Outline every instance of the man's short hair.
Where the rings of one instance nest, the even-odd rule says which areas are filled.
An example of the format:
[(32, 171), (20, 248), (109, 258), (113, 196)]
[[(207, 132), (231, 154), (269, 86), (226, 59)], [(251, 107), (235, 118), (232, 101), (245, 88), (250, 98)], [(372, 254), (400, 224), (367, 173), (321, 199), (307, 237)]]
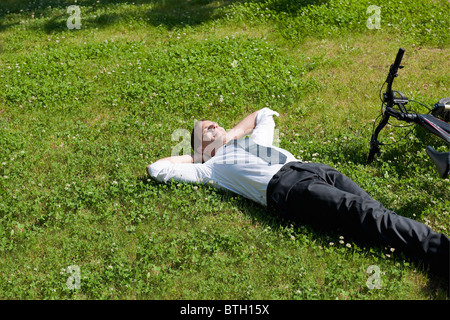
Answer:
[(198, 146), (202, 146), (202, 138), (200, 134), (200, 136), (195, 134), (196, 132), (196, 128), (200, 123), (206, 119), (199, 119), (201, 120), (196, 121), (192, 130), (191, 135), (191, 146), (194, 152), (197, 152), (196, 147)]

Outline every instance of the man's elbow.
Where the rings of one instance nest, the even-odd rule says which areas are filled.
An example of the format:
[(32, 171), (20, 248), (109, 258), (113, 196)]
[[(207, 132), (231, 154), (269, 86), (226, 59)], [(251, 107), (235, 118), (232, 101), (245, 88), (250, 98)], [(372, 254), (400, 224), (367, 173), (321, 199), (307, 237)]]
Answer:
[(157, 161), (153, 163), (146, 166), (146, 172), (149, 178), (150, 178), (156, 181), (161, 182), (161, 180), (162, 180), (160, 175), (161, 171), (161, 169), (158, 165)]
[(167, 167), (169, 163), (169, 161), (162, 159), (160, 159), (146, 166), (146, 171), (150, 178), (152, 178), (158, 181), (162, 180), (161, 179), (164, 175), (165, 170)]

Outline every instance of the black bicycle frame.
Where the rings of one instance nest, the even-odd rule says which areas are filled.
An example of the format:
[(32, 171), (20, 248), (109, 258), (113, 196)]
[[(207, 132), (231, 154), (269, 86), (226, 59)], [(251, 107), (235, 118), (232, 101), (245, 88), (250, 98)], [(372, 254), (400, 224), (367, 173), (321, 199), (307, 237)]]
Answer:
[[(398, 69), (403, 68), (400, 64), (405, 50), (401, 47), (398, 52), (394, 63), (390, 67), (388, 76), (386, 80), (387, 86), (386, 91), (383, 95), (383, 102), (385, 106), (382, 119), (372, 134), (370, 142), (370, 149), (367, 161), (368, 165), (373, 162), (375, 155), (380, 156), (380, 145), (384, 145), (378, 141), (378, 136), (380, 132), (388, 123), (391, 116), (398, 120), (419, 125), (429, 132), (435, 135), (450, 144), (450, 124), (430, 114), (422, 114), (408, 113), (405, 107), (409, 100), (400, 92), (392, 90), (392, 85), (394, 80), (397, 75)], [(440, 153), (440, 164), (436, 163), (436, 158), (431, 157), (439, 168), (445, 167), (445, 170), (441, 170), (440, 175), (444, 178), (449, 175), (450, 167), (450, 153)], [(401, 111), (394, 109), (396, 105)]]

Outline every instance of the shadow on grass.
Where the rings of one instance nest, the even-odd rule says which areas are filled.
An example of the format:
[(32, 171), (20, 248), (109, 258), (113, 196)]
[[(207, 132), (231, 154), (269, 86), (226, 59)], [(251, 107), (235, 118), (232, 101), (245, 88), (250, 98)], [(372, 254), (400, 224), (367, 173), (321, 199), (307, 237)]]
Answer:
[[(150, 25), (157, 26), (162, 25), (169, 29), (185, 26), (195, 26), (219, 17), (215, 12), (217, 8), (223, 7), (239, 1), (191, 0), (136, 0), (132, 1), (122, 0), (80, 0), (76, 3), (70, 0), (52, 0), (41, 3), (37, 1), (13, 0), (5, 0), (3, 7), (0, 11), (0, 22), (6, 15), (13, 14), (24, 14), (28, 17), (32, 14), (36, 17), (51, 17), (42, 24), (43, 29), (46, 33), (59, 32), (67, 30), (67, 21), (71, 15), (65, 11), (69, 6), (74, 4), (80, 6), (81, 13), (80, 15), (82, 28), (103, 28), (120, 22), (126, 21), (141, 20)], [(0, 23), (0, 31), (4, 31), (19, 23)], [(117, 12), (115, 6), (125, 5)], [(140, 5), (151, 5), (151, 9), (144, 7)], [(35, 24), (29, 28), (36, 28)]]
[[(7, 14), (27, 14), (27, 18), (32, 14), (36, 17), (51, 17), (43, 23), (42, 28), (46, 33), (59, 32), (67, 30), (67, 21), (71, 15), (65, 11), (71, 5), (79, 5), (81, 10), (81, 22), (82, 28), (102, 28), (125, 21), (140, 20), (151, 26), (162, 26), (170, 30), (175, 28), (199, 25), (209, 21), (224, 18), (217, 9), (223, 8), (238, 3), (265, 3), (260, 0), (138, 0), (131, 1), (123, 0), (78, 0), (76, 4), (71, 0), (51, 0), (42, 2), (21, 0), (5, 0), (3, 6), (0, 10), (0, 22)], [(301, 1), (277, 0), (264, 5), (273, 12), (284, 12), (293, 15), (307, 5), (319, 5), (328, 1), (324, 0), (311, 0)], [(0, 23), (0, 33), (19, 23)], [(114, 12), (114, 6), (127, 5), (120, 9), (120, 13)], [(36, 24), (29, 28), (36, 28)], [(53, 9), (58, 9), (59, 14)]]

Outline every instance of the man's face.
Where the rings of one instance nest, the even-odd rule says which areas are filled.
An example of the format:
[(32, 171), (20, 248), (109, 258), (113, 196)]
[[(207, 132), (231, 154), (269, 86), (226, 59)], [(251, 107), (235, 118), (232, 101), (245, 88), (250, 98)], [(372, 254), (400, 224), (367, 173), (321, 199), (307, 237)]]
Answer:
[(202, 131), (202, 141), (207, 142), (211, 142), (221, 138), (225, 138), (226, 134), (226, 133), (225, 129), (221, 127), (215, 122), (210, 121), (205, 119), (202, 123), (201, 127)]
[(223, 145), (226, 141), (226, 130), (218, 125), (218, 123), (207, 120), (203, 120), (200, 127), (201, 131), (202, 143), (203, 154), (207, 156), (207, 157), (211, 157), (215, 155), (215, 151)]

